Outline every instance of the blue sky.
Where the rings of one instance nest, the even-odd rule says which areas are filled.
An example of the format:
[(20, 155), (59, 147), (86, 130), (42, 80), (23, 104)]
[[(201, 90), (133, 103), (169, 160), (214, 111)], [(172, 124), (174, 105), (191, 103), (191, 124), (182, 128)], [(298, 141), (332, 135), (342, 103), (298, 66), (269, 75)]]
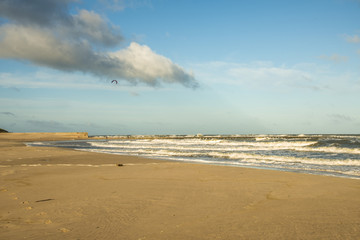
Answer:
[[(86, 131), (90, 134), (238, 134), (331, 133), (360, 134), (360, 0), (273, 1), (248, 0), (232, 1), (108, 0), (80, 1), (46, 0), (29, 1), (23, 0), (1, 0), (0, 5), (0, 127), (13, 132)], [(111, 84), (112, 79), (118, 80), (118, 84)]]

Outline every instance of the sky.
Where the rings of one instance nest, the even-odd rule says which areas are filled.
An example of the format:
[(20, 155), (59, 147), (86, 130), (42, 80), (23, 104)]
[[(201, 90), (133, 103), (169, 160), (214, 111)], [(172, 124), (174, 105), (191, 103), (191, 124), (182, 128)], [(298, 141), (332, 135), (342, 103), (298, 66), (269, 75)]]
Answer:
[(360, 134), (360, 0), (240, 0), (208, 1), (142, 0), (0, 0), (0, 128), (13, 132), (59, 132), (87, 131), (89, 135), (208, 134)]

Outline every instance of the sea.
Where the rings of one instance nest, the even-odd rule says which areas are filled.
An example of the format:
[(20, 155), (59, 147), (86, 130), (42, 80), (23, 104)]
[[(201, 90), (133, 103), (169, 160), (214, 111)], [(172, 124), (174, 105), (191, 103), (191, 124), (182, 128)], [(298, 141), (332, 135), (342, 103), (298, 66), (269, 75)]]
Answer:
[(94, 136), (86, 140), (59, 141), (53, 142), (39, 142), (27, 143), (31, 146), (44, 146), (70, 148), (78, 150), (108, 154), (129, 155), (170, 161), (240, 167), (278, 170), (283, 171), (351, 178), (360, 179), (360, 135), (254, 135), (177, 135), (125, 136)]

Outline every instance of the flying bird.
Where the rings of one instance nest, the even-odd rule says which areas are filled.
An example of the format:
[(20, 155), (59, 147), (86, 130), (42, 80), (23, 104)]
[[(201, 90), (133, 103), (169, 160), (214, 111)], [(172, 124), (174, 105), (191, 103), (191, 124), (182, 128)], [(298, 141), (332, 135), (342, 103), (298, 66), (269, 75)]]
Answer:
[(116, 80), (112, 80), (111, 83), (114, 84), (118, 84), (118, 81)]

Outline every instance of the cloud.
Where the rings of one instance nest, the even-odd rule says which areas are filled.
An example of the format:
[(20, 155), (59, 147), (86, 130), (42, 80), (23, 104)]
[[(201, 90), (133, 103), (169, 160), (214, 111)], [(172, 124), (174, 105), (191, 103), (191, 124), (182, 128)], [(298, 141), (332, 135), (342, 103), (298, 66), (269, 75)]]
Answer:
[(10, 112), (0, 112), (1, 116), (2, 115), (12, 116), (15, 117), (15, 114)]
[(234, 81), (245, 84), (259, 87), (268, 86), (276, 87), (291, 86), (311, 88), (314, 89), (314, 86), (311, 86), (313, 80), (313, 76), (306, 71), (301, 70), (294, 67), (291, 68), (283, 66), (276, 66), (271, 63), (267, 62), (255, 62), (251, 64), (233, 64), (227, 67), (226, 74), (231, 77)]
[(346, 41), (350, 42), (351, 43), (360, 43), (360, 37), (357, 35), (352, 36), (346, 35), (345, 36)]
[[(105, 81), (99, 81), (99, 79), (91, 75), (85, 75), (81, 73), (69, 73), (59, 72), (54, 70), (48, 69), (42, 69), (35, 72), (23, 73), (19, 72), (7, 73), (0, 73), (0, 87), (4, 88), (13, 89), (18, 89), (19, 92), (22, 89), (35, 88), (58, 89), (71, 89), (94, 90), (119, 91), (120, 92), (130, 92), (134, 91), (134, 87), (127, 82), (120, 82), (117, 86), (110, 83), (111, 80)], [(140, 86), (136, 88), (136, 91), (152, 91), (151, 86)]]
[(179, 79), (181, 79), (183, 85), (190, 87), (197, 87), (197, 85), (192, 74), (185, 72), (183, 68), (175, 64), (169, 59), (155, 53), (148, 47), (133, 42), (128, 48), (110, 54), (111, 58), (116, 60), (124, 69), (112, 68), (111, 73), (115, 75), (123, 74), (125, 78), (130, 79), (135, 82), (139, 79), (151, 85), (158, 85), (160, 79), (165, 82), (175, 82)]
[(348, 93), (356, 92), (360, 90), (358, 72), (342, 72), (332, 66), (324, 65), (313, 63), (300, 63), (292, 66), (282, 65), (277, 65), (271, 62), (258, 62), (246, 63), (224, 62), (210, 62), (194, 65), (193, 67), (197, 73), (199, 79), (206, 80), (206, 84), (236, 87), (241, 86), (242, 89), (257, 89), (269, 91), (285, 92), (291, 90), (305, 90)]
[(64, 23), (70, 20), (71, 18), (68, 14), (68, 2), (73, 2), (76, 0), (30, 0), (32, 1), (24, 0), (2, 0), (0, 3), (0, 15), (18, 24), (35, 25), (53, 25), (60, 22)]
[(73, 129), (71, 129), (64, 124), (56, 121), (48, 120), (27, 120), (26, 123), (29, 124), (31, 131), (70, 131)]
[(100, 0), (101, 4), (114, 11), (122, 11), (126, 8), (134, 8), (146, 6), (151, 6), (151, 4), (150, 0)]
[(331, 61), (337, 63), (343, 62), (347, 62), (348, 58), (347, 56), (341, 56), (337, 54), (334, 54), (330, 56), (325, 55), (319, 56), (319, 58), (324, 60)]
[(334, 121), (339, 122), (348, 121), (346, 122), (354, 121), (354, 119), (346, 115), (340, 114), (329, 114), (328, 116), (334, 120)]
[(310, 78), (306, 73), (298, 70), (286, 68), (278, 67), (258, 67), (254, 68), (248, 67), (236, 67), (238, 68), (233, 68), (229, 70), (230, 75), (232, 75), (240, 79), (243, 79), (249, 81), (270, 81), (274, 83), (279, 83), (287, 82), (290, 80), (294, 80), (298, 79), (302, 80)]
[(118, 45), (123, 39), (123, 38), (118, 31), (118, 28), (109, 25), (101, 16), (94, 12), (85, 10), (80, 10), (78, 15), (74, 15), (72, 19), (72, 23), (69, 28), (65, 25), (63, 30), (63, 34), (69, 38), (83, 39), (87, 40), (93, 44), (99, 44), (110, 47)]
[[(185, 86), (194, 88), (198, 85), (193, 75), (163, 56), (157, 54), (147, 46), (138, 44), (134, 42), (127, 48), (117, 51), (106, 51), (106, 48), (118, 46), (123, 40), (117, 26), (113, 26), (97, 13), (85, 10), (80, 10), (74, 15), (68, 14), (68, 1), (58, 0), (38, 0), (29, 2), (24, 0), (1, 1), (0, 8), (0, 14), (11, 21), (0, 26), (0, 58), (6, 58), (29, 61), (35, 64), (63, 71), (89, 73), (102, 78), (114, 78), (127, 81), (133, 84), (141, 82), (152, 86), (159, 85), (163, 82), (168, 83), (179, 83)], [(44, 12), (44, 16), (38, 17)]]

